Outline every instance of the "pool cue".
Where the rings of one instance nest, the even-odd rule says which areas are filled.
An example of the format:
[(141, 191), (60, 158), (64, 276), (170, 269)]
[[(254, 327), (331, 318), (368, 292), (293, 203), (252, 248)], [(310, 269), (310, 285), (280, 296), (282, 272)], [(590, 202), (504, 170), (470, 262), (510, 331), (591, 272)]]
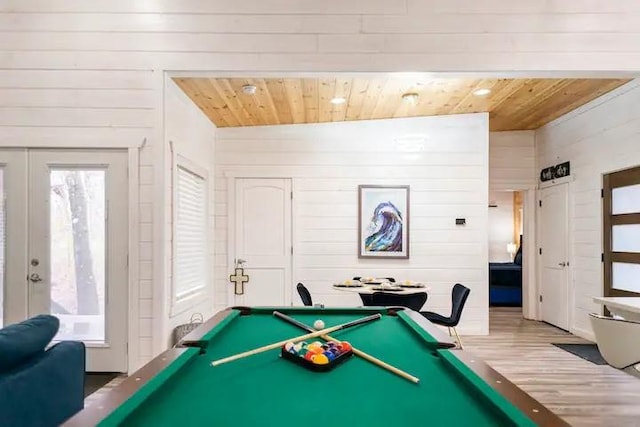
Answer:
[[(414, 383), (418, 383), (420, 380), (416, 377), (409, 374), (391, 365), (352, 346), (352, 350), (354, 354), (378, 366)], [(314, 329), (309, 326), (278, 311), (274, 311), (273, 315), (304, 330), (313, 331)], [(340, 342), (340, 341), (328, 335), (324, 335), (320, 338), (330, 341)]]
[(283, 340), (279, 342), (268, 345), (217, 360), (212, 361), (210, 365), (215, 366), (257, 354), (274, 349), (278, 348), (289, 342), (297, 342), (327, 334), (336, 331), (345, 329), (356, 326), (360, 324), (367, 323), (375, 320), (379, 320), (382, 316), (379, 314), (374, 314), (376, 315), (369, 316), (329, 328), (323, 329), (312, 333)]

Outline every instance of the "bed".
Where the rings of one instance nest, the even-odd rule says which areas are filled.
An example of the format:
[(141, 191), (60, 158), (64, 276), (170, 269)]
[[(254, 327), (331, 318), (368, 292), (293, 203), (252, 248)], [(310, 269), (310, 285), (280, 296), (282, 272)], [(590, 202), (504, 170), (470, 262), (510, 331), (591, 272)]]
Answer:
[(521, 244), (514, 258), (514, 262), (508, 263), (489, 263), (489, 300), (490, 306), (522, 306), (522, 246)]

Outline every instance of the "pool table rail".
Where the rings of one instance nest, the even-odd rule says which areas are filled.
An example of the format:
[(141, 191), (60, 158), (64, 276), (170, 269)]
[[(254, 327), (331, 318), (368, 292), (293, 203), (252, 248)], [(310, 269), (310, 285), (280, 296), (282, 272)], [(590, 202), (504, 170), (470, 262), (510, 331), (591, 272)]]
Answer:
[(63, 427), (83, 427), (94, 426), (108, 416), (138, 391), (160, 372), (171, 364), (187, 351), (194, 351), (187, 348), (172, 348), (163, 352), (123, 381), (119, 385), (105, 393), (94, 401), (89, 407), (86, 407), (62, 424)]
[(544, 426), (561, 427), (570, 426), (570, 424), (563, 420), (538, 401), (498, 372), (485, 362), (467, 350), (455, 349), (448, 352), (455, 357), (478, 376), (482, 379), (539, 426)]
[[(438, 341), (437, 348), (452, 348), (456, 346), (455, 341), (438, 327), (416, 312), (404, 307), (371, 307), (362, 308), (342, 308), (334, 309), (332, 308), (324, 309), (300, 307), (273, 307), (273, 310), (278, 310), (288, 314), (303, 313), (312, 310), (325, 310), (329, 312), (339, 310), (349, 310), (355, 313), (362, 312), (363, 316), (367, 314), (379, 312), (388, 315), (396, 316), (399, 311), (403, 311), (412, 321)], [(205, 338), (208, 333), (230, 316), (234, 315), (234, 311), (239, 311), (241, 315), (250, 315), (256, 308), (241, 306), (227, 308), (219, 312), (184, 337), (178, 342), (177, 346), (182, 347), (202, 347), (206, 346)], [(267, 309), (271, 309), (271, 307), (256, 307), (260, 310)]]

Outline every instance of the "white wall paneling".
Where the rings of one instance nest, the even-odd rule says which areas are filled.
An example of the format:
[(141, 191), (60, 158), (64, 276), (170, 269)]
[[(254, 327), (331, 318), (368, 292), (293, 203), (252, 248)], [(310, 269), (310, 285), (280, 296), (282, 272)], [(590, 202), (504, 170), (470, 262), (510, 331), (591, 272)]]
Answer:
[(524, 190), (535, 186), (537, 182), (537, 174), (535, 170), (535, 131), (509, 131), (505, 132), (490, 132), (490, 158), (489, 183), (491, 191), (505, 191)]
[(188, 323), (193, 313), (201, 313), (205, 319), (214, 314), (214, 289), (213, 284), (214, 268), (212, 263), (208, 263), (208, 268), (205, 289), (186, 303), (181, 303), (179, 309), (172, 307), (172, 301), (174, 253), (174, 225), (176, 162), (178, 156), (207, 176), (207, 227), (203, 232), (207, 234), (209, 259), (214, 258), (214, 154), (213, 150), (216, 128), (185, 94), (177, 86), (167, 75), (165, 79), (165, 110), (166, 172), (168, 176), (165, 194), (166, 225), (164, 229), (165, 252), (166, 260), (165, 267), (164, 298), (162, 302), (162, 314), (164, 326), (161, 334), (163, 347), (169, 345), (172, 331), (179, 324)]
[(637, 107), (640, 103), (640, 85), (637, 79), (539, 129), (536, 134), (538, 169), (565, 161), (571, 161), (571, 178), (569, 184), (570, 246), (571, 282), (570, 287), (574, 303), (571, 330), (587, 338), (593, 338), (588, 317), (588, 312), (598, 312), (602, 308), (591, 300), (592, 296), (601, 296), (603, 291), (601, 254), (602, 250), (602, 206), (600, 193), (603, 174), (630, 167), (640, 165), (640, 145), (638, 141), (640, 134), (640, 111)]
[[(467, 333), (486, 333), (488, 329), (487, 247), (488, 127), (487, 114), (466, 115), (321, 124), (216, 129), (216, 174), (218, 183), (232, 176), (283, 176), (292, 178), (294, 183), (294, 278), (292, 286), (299, 281), (305, 283), (316, 301), (335, 306), (361, 305), (358, 296), (331, 289), (330, 284), (358, 275), (385, 276), (426, 281), (432, 288), (428, 303), (428, 308), (446, 313), (450, 308), (450, 291), (454, 283), (461, 282), (473, 289), (461, 328)], [(411, 186), (411, 217), (410, 222), (411, 256), (409, 260), (374, 260), (357, 258), (357, 189), (359, 184), (407, 184)], [(225, 265), (216, 274), (216, 301), (225, 301), (229, 287), (226, 245), (227, 203), (227, 186), (217, 185), (216, 220), (216, 265)], [(424, 152), (407, 153), (398, 150), (394, 141), (406, 134), (422, 134), (428, 143)], [(467, 217), (466, 227), (455, 226), (456, 217)], [(300, 304), (295, 293), (294, 304)]]

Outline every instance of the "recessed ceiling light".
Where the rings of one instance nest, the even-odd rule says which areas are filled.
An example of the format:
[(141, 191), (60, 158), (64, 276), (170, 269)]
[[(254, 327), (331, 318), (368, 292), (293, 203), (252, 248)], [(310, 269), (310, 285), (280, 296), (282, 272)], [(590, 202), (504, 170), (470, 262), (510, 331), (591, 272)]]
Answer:
[(251, 84), (247, 84), (247, 85), (242, 86), (242, 89), (243, 93), (250, 95), (251, 95), (255, 94), (256, 90), (256, 86)]
[(490, 89), (486, 88), (480, 88), (473, 91), (473, 95), (478, 96), (484, 96), (488, 95), (491, 91)]
[(330, 102), (331, 104), (336, 105), (340, 105), (345, 103), (346, 101), (347, 100), (343, 97), (335, 97), (330, 100)]
[(411, 104), (416, 104), (419, 97), (419, 94), (414, 92), (410, 93), (406, 93), (402, 95), (402, 100)]

